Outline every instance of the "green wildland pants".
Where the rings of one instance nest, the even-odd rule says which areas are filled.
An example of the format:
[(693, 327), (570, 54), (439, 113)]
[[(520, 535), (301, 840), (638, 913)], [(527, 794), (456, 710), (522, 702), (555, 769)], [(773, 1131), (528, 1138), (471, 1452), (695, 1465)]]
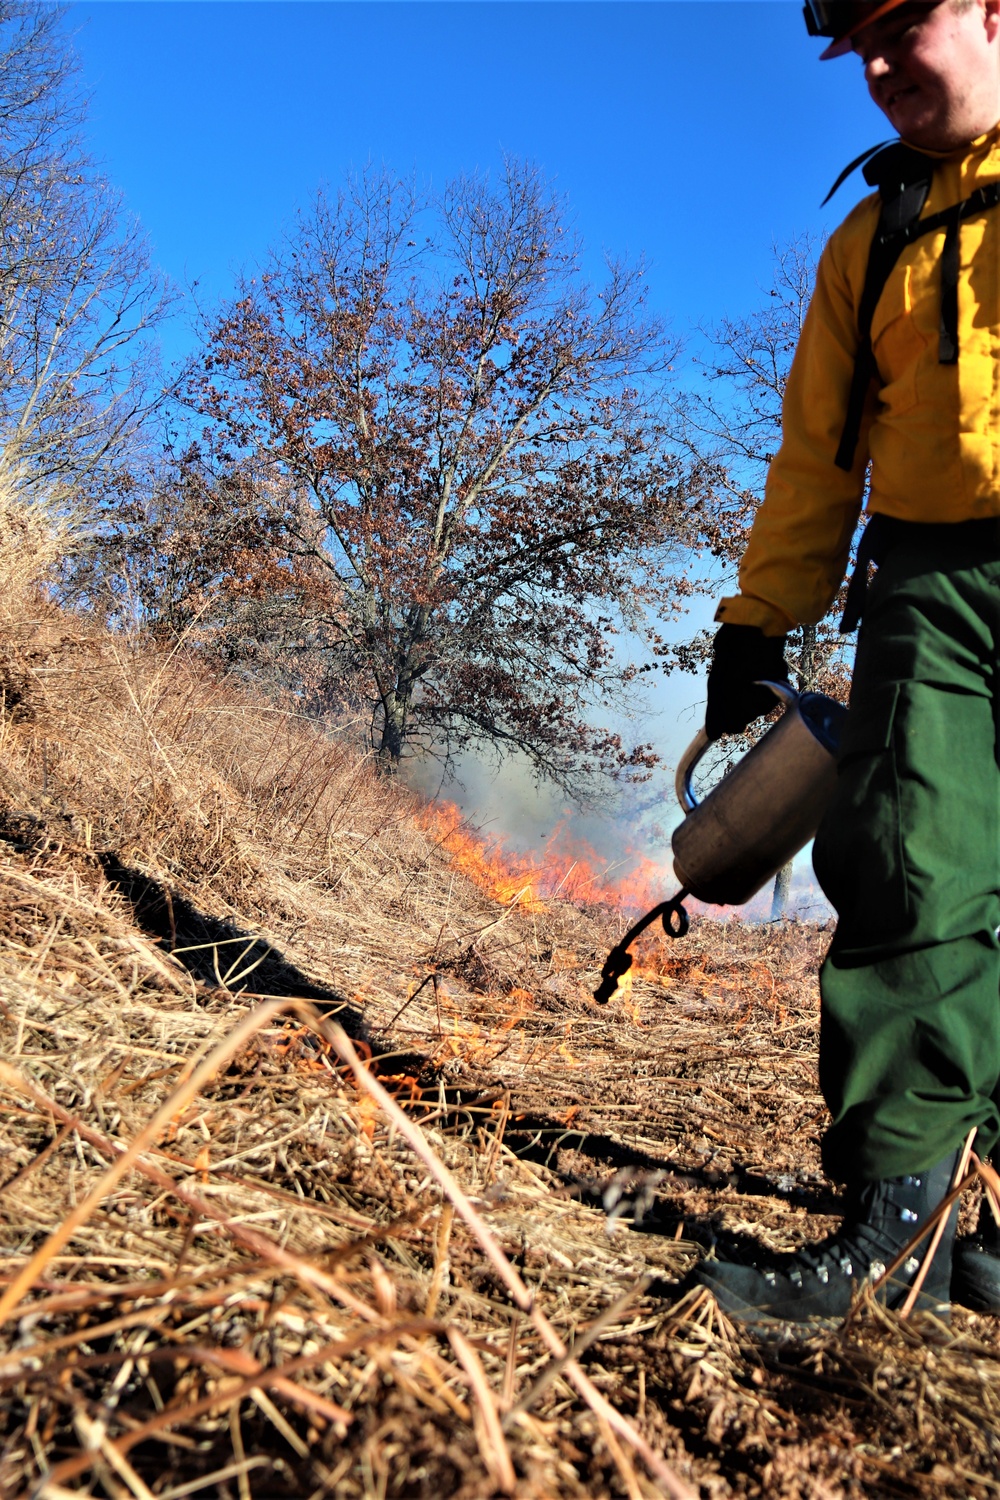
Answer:
[(813, 846), (816, 875), (840, 919), (821, 973), (820, 1083), (834, 1121), (823, 1141), (824, 1167), (833, 1179), (855, 1183), (916, 1172), (939, 1162), (977, 1126), (976, 1150), (986, 1155), (1000, 1136), (1000, 689), (1000, 523), (975, 521), (947, 527), (890, 523), (891, 544), (867, 595), (848, 715), (841, 744), (838, 786)]

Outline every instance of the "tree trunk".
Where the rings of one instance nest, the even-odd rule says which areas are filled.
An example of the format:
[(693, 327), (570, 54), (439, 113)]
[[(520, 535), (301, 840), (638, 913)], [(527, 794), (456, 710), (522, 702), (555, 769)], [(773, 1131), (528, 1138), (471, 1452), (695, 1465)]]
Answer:
[(803, 625), (801, 629), (801, 641), (799, 671), (799, 692), (813, 691), (818, 675), (818, 634), (816, 625)]
[(790, 891), (792, 868), (792, 863), (788, 862), (776, 874), (774, 883), (770, 921), (780, 921), (784, 914)]
[(377, 762), (380, 770), (390, 774), (396, 773), (402, 754), (405, 737), (408, 702), (397, 692), (383, 700), (384, 718), (381, 740), (377, 752)]

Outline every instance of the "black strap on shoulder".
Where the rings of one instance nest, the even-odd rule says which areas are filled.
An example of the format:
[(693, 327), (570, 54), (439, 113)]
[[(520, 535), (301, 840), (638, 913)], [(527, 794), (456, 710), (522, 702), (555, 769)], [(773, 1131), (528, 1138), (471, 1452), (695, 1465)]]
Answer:
[(914, 239), (943, 228), (946, 232), (941, 258), (941, 304), (939, 354), (939, 362), (943, 364), (957, 364), (959, 351), (958, 330), (958, 284), (960, 268), (960, 226), (962, 221), (1000, 205), (1000, 180), (983, 186), (964, 200), (938, 213), (921, 220), (911, 233), (910, 238)]
[(860, 166), (868, 161), (888, 146), (895, 144), (895, 142), (883, 142), (868, 148), (851, 161), (840, 173), (820, 205), (824, 208), (851, 174)]
[(947, 222), (946, 235), (941, 257), (941, 299), (939, 333), (939, 362), (943, 364), (958, 364), (958, 284), (960, 268), (960, 205), (949, 212)]
[(881, 199), (881, 211), (870, 249), (858, 315), (859, 342), (849, 394), (844, 426), (835, 460), (837, 466), (849, 472), (853, 467), (867, 395), (877, 371), (871, 340), (871, 329), (876, 307), (889, 276), (907, 241), (909, 230), (916, 222), (929, 194), (934, 168), (933, 160), (897, 141), (875, 154), (864, 167), (864, 176), (869, 185), (878, 187)]
[[(871, 384), (878, 374), (871, 342), (871, 330), (875, 309), (890, 274), (904, 247), (925, 235), (945, 229), (945, 240), (941, 258), (941, 301), (939, 343), (939, 363), (957, 364), (959, 351), (958, 318), (958, 287), (960, 268), (960, 226), (963, 220), (1000, 205), (1000, 181), (982, 186), (966, 199), (926, 218), (920, 218), (930, 190), (934, 168), (934, 160), (898, 141), (870, 155), (863, 170), (866, 181), (879, 189), (882, 207), (870, 250), (858, 316), (859, 345), (849, 393), (847, 411), (835, 463), (848, 472), (853, 467), (865, 404)], [(860, 160), (838, 179), (837, 187)]]

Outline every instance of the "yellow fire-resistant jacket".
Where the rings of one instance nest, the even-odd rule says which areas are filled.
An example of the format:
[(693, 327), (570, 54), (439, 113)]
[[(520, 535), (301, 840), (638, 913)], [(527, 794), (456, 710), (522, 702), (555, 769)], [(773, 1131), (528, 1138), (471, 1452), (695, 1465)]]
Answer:
[[(843, 426), (858, 339), (857, 318), (870, 246), (881, 208), (877, 193), (859, 203), (831, 238), (821, 258), (815, 288), (784, 395), (782, 444), (770, 467), (765, 491), (739, 571), (739, 596), (721, 600), (716, 619), (760, 626), (771, 636), (823, 618), (842, 580), (860, 507), (869, 457), (872, 465), (868, 510), (916, 522), (954, 522), (1000, 514), (1000, 206), (962, 222), (959, 288), (959, 355), (957, 365), (939, 364), (940, 258), (946, 231), (930, 233), (905, 248), (887, 282), (873, 316), (872, 343), (882, 385), (869, 399), (852, 473), (836, 468), (834, 460)], [(984, 184), (1000, 178), (1000, 126), (953, 154), (939, 157), (922, 218), (960, 202)]]

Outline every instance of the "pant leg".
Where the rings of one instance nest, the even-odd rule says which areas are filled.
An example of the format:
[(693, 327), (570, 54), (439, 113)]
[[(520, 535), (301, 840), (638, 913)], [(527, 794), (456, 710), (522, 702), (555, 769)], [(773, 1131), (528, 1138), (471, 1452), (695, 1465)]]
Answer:
[(892, 552), (871, 590), (858, 655), (835, 797), (817, 837), (813, 857), (819, 881), (838, 913), (838, 926), (821, 974), (820, 1082), (834, 1121), (823, 1142), (824, 1166), (836, 1180), (873, 1180), (928, 1168), (956, 1147), (971, 1127), (978, 1127), (977, 1148), (986, 1153), (1000, 1135), (1000, 1116), (994, 1097), (1000, 1076), (1000, 778), (998, 769), (996, 691), (1000, 629), (1000, 562), (962, 555), (928, 557), (918, 545), (907, 543)]

